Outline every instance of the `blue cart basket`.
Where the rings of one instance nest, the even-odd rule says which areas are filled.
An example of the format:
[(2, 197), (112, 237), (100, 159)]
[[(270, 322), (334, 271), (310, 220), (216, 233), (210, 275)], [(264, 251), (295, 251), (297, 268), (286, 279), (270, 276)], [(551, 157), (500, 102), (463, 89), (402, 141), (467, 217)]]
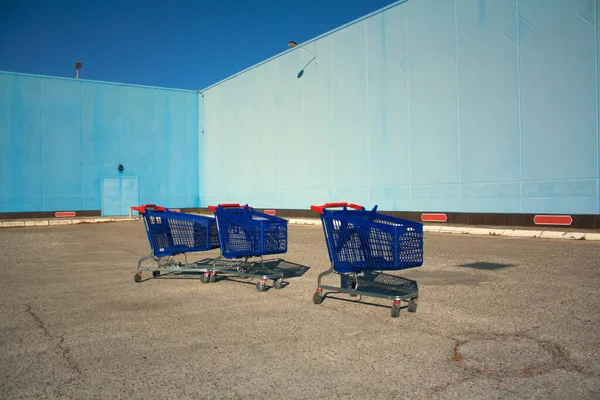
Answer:
[[(317, 288), (312, 300), (320, 305), (324, 298), (323, 289), (335, 290), (354, 295), (371, 296), (393, 300), (392, 317), (399, 316), (401, 301), (408, 301), (408, 312), (415, 312), (418, 298), (418, 287), (416, 282), (396, 275), (383, 273), (383, 271), (395, 271), (423, 266), (423, 224), (378, 213), (376, 206), (370, 211), (359, 205), (340, 202), (338, 203), (329, 203), (319, 206), (311, 206), (312, 210), (320, 214), (331, 264), (331, 268), (319, 275)], [(322, 278), (332, 273), (340, 274), (340, 288), (321, 284)], [(333, 211), (329, 208), (341, 208)]]
[(246, 205), (242, 207), (238, 204), (222, 204), (209, 207), (215, 214), (218, 226), (220, 246), (224, 258), (243, 258), (287, 253), (287, 220), (259, 212)]
[[(211, 217), (172, 211), (165, 207), (148, 204), (131, 208), (138, 211), (143, 218), (151, 251), (151, 255), (142, 257), (138, 263), (138, 270), (135, 276), (135, 282), (141, 282), (143, 270), (153, 271), (153, 276), (157, 277), (162, 272), (177, 272), (181, 273), (198, 272), (205, 272), (210, 269), (201, 266), (197, 263), (187, 264), (187, 253), (208, 251), (219, 247), (218, 230), (215, 218)], [(174, 257), (180, 254), (186, 255), (186, 263), (175, 262)], [(146, 261), (150, 261), (151, 266), (142, 266)]]
[[(219, 269), (218, 273), (261, 279), (257, 284), (257, 290), (262, 291), (266, 289), (266, 281), (270, 279), (274, 281), (273, 287), (279, 289), (283, 287), (283, 273), (265, 268), (262, 257), (267, 255), (282, 254), (287, 252), (287, 220), (257, 211), (247, 205), (233, 204), (229, 203), (209, 207), (213, 212), (217, 222), (221, 256), (219, 263), (225, 267)], [(260, 262), (247, 262), (251, 257), (260, 257)], [(227, 264), (226, 260), (233, 260)]]

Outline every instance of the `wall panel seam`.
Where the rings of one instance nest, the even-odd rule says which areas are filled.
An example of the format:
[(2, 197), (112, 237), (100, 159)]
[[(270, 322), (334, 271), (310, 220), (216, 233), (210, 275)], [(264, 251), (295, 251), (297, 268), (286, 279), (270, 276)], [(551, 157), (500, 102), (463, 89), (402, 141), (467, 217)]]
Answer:
[(462, 211), (462, 171), (461, 167), (462, 163), (461, 148), (460, 119), (460, 95), (459, 72), (459, 61), (458, 36), (458, 27), (457, 4), (457, 0), (454, 3), (455, 31), (454, 43), (455, 53), (456, 81), (456, 90), (457, 112), (457, 135), (458, 167), (459, 205), (459, 211)]
[(522, 107), (521, 100), (522, 102), (521, 81), (521, 45), (520, 40), (521, 38), (520, 27), (519, 0), (515, 0), (516, 13), (517, 35), (516, 41), (517, 43), (517, 75), (518, 109), (519, 150), (519, 174), (521, 197), (521, 212), (524, 212), (523, 191), (523, 153), (522, 130)]
[(411, 169), (411, 134), (412, 136), (410, 121), (410, 104), (411, 100), (410, 95), (410, 87), (411, 65), (409, 46), (409, 4), (406, 5), (405, 20), (405, 42), (407, 66), (406, 80), (407, 84), (407, 127), (408, 167), (408, 208), (410, 212), (412, 209), (412, 182), (411, 178), (412, 174)]
[(82, 206), (81, 210), (85, 210), (85, 192), (84, 155), (84, 120), (83, 111), (84, 95), (83, 84), (80, 83), (80, 110), (81, 114), (80, 139), (80, 156), (81, 154), (80, 162), (81, 174), (82, 196), (82, 201), (81, 199)]
[(40, 78), (40, 100), (41, 122), (41, 178), (42, 200), (42, 211), (46, 211), (45, 206), (45, 192), (44, 169), (44, 97), (43, 84), (44, 80)]

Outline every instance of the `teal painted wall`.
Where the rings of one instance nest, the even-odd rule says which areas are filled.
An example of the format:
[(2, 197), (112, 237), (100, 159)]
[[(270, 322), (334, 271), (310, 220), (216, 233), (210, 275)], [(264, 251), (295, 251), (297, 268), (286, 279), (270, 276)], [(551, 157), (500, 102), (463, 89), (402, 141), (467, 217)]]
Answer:
[(375, 205), (384, 210), (596, 214), (600, 212), (599, 102), (600, 0), (450, 0), (411, 0), (396, 4), (290, 50), (204, 90), (202, 96), (194, 92), (0, 72), (0, 212), (80, 210), (101, 209), (101, 178), (118, 177), (117, 164), (125, 165), (124, 176), (138, 177), (139, 201), (181, 208), (228, 202), (249, 203), (257, 207), (308, 209), (311, 204), (339, 200)]
[(195, 207), (199, 206), (198, 169), (198, 93), (190, 92), (9, 73), (0, 73), (0, 182), (0, 212), (101, 210), (101, 178), (120, 176), (117, 168), (120, 163), (126, 168), (121, 176), (138, 176), (140, 202), (163, 204), (172, 207)]
[(258, 207), (307, 208), (312, 204), (336, 200), (377, 205), (386, 210), (524, 213), (599, 213), (598, 80), (598, 0), (503, 0), (408, 0), (299, 46), (203, 91), (205, 115), (200, 128), (200, 203), (204, 206), (220, 202), (246, 202)]

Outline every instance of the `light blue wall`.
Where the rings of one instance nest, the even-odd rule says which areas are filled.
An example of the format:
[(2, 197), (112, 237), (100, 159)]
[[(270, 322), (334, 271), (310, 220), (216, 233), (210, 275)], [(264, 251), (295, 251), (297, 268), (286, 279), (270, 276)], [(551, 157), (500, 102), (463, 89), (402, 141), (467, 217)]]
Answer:
[[(311, 41), (205, 90), (200, 133), (199, 187), (201, 205), (232, 201), (252, 204), (257, 207), (306, 208), (315, 203), (339, 200), (378, 205), (385, 210), (527, 213), (599, 213), (598, 68), (600, 0), (409, 0)], [(313, 58), (312, 52), (317, 56), (298, 79), (298, 72)]]
[(140, 203), (155, 203), (172, 207), (195, 207), (199, 205), (198, 192), (198, 93), (191, 92), (7, 73), (0, 73), (0, 212), (80, 210), (101, 210), (101, 178), (120, 176), (117, 168), (120, 163), (126, 167), (123, 176), (138, 176)]

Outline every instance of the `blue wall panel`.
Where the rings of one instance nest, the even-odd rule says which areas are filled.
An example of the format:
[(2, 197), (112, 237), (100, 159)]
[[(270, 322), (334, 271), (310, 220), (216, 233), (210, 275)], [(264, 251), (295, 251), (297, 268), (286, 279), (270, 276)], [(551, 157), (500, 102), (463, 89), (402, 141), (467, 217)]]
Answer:
[(2, 140), (0, 168), (0, 212), (83, 210), (99, 210), (101, 206), (101, 182), (103, 178), (119, 176), (117, 167), (121, 162), (125, 168), (123, 176), (137, 177), (139, 182), (139, 198), (141, 202), (158, 202), (170, 207), (195, 207), (199, 205), (198, 186), (198, 93), (141, 87), (8, 73), (0, 73), (0, 136)]
[[(165, 177), (163, 172), (155, 169), (165, 165), (169, 165), (168, 151), (171, 140), (160, 140), (164, 135), (165, 126), (160, 124), (164, 119), (164, 105), (160, 103), (155, 115), (154, 108), (154, 92), (138, 87), (119, 87), (119, 101), (120, 129), (119, 146), (120, 162), (125, 167), (125, 175), (132, 176), (140, 176), (146, 173), (153, 175), (151, 179), (140, 179), (138, 186), (140, 201), (144, 203), (156, 203), (161, 199), (159, 182), (164, 182)], [(165, 157), (154, 157), (159, 150)], [(112, 169), (116, 171), (116, 164)]]
[(365, 66), (367, 57), (365, 44), (366, 38), (366, 29), (364, 22), (349, 27), (332, 35), (332, 67), (335, 72), (332, 76), (333, 81), (334, 123), (332, 133), (334, 140), (334, 175), (335, 201), (352, 194), (358, 203), (368, 194), (368, 144), (366, 90), (366, 77)]
[(184, 96), (186, 100), (185, 115), (186, 120), (185, 131), (186, 162), (184, 171), (177, 171), (177, 173), (185, 175), (186, 181), (186, 200), (184, 204), (199, 206), (199, 178), (197, 173), (199, 166), (198, 153), (199, 155), (199, 148), (198, 127), (200, 123), (200, 113), (203, 109), (203, 105), (202, 98), (196, 93), (188, 93)]
[[(410, 176), (409, 95), (407, 29), (407, 11), (405, 7), (396, 7), (387, 11), (367, 25), (369, 35), (368, 54), (380, 53), (383, 58), (382, 62), (369, 58), (368, 68), (372, 71), (369, 82), (370, 98), (374, 101), (379, 96), (381, 104), (372, 104), (369, 110), (369, 128), (370, 146), (369, 150), (370, 178), (369, 203), (376, 203), (383, 209), (410, 209)], [(381, 37), (377, 35), (375, 26), (380, 23)]]
[[(331, 39), (312, 43), (307, 49), (314, 54), (307, 51), (298, 52), (302, 60), (288, 73), (298, 73), (298, 65), (304, 66), (310, 63), (306, 68), (302, 79), (296, 79), (297, 84), (302, 85), (302, 105), (300, 124), (302, 128), (303, 144), (303, 160), (305, 180), (304, 191), (299, 195), (305, 195), (298, 200), (305, 204), (313, 199), (333, 199), (334, 176), (333, 169), (335, 159), (332, 153), (332, 146), (336, 145), (337, 139), (332, 135), (323, 135), (323, 126), (330, 126), (333, 133), (331, 116), (333, 112), (333, 80), (330, 73), (333, 60), (332, 43)], [(319, 59), (315, 58), (315, 54), (319, 54)]]
[[(584, 188), (577, 189), (581, 194), (578, 201), (572, 197), (577, 197), (571, 189), (580, 185), (588, 186), (587, 179), (597, 179), (597, 113), (595, 80), (597, 71), (596, 56), (596, 31), (593, 15), (586, 14), (590, 0), (573, 0), (568, 2), (553, 0), (543, 2), (525, 1), (519, 2), (519, 14), (521, 69), (521, 86), (523, 174), (524, 186), (529, 182), (543, 181), (524, 191), (523, 212), (567, 212), (576, 205), (579, 210), (586, 209), (592, 204), (597, 211), (597, 189), (588, 195)], [(565, 193), (561, 196), (549, 197), (548, 193)]]
[[(308, 208), (309, 204), (338, 199), (377, 205), (386, 210), (523, 213), (599, 213), (598, 90), (598, 0), (503, 0), (409, 0), (375, 13), (282, 54), (204, 90), (206, 116), (200, 148), (200, 203), (250, 199), (257, 207)], [(226, 145), (228, 156), (241, 156), (237, 141), (253, 152), (253, 162), (235, 164), (243, 170), (234, 175), (217, 157)], [(276, 179), (264, 180), (265, 170), (271, 169), (276, 158)]]
[(25, 76), (19, 76), (12, 80), (0, 79), (0, 128), (2, 143), (0, 147), (0, 209), (8, 209), (16, 204), (24, 211), (35, 211), (43, 209), (44, 204), (43, 187), (43, 173), (40, 162), (42, 155), (42, 119), (41, 78)]
[(82, 167), (82, 105), (81, 86), (78, 82), (50, 79), (42, 81), (43, 163), (44, 209), (49, 210), (75, 210), (83, 208)]
[(83, 209), (101, 209), (101, 194), (98, 189), (101, 184), (101, 179), (106, 175), (114, 175), (116, 166), (121, 162), (118, 149), (120, 145), (119, 96), (119, 86), (87, 82), (82, 84), (83, 114), (83, 158), (84, 162), (82, 166), (83, 182)]
[(409, 104), (411, 181), (411, 209), (428, 210), (444, 209), (448, 211), (460, 211), (460, 198), (458, 153), (459, 147), (457, 109), (456, 29), (454, 3), (431, 0), (407, 2), (408, 33), (409, 79)]
[(596, 109), (598, 113), (598, 121), (596, 125), (596, 143), (598, 147), (598, 159), (597, 157), (598, 165), (598, 212), (600, 215), (600, 57), (600, 0), (596, 0), (596, 20), (594, 25), (596, 26), (596, 87), (597, 85), (596, 94)]
[(457, 41), (459, 65), (457, 78), (460, 98), (459, 115), (462, 202), (465, 209), (476, 211), (499, 209), (505, 212), (521, 212), (520, 136), (519, 117), (518, 56), (516, 10), (516, 2), (485, 2), (483, 8), (478, 0), (457, 2)]

